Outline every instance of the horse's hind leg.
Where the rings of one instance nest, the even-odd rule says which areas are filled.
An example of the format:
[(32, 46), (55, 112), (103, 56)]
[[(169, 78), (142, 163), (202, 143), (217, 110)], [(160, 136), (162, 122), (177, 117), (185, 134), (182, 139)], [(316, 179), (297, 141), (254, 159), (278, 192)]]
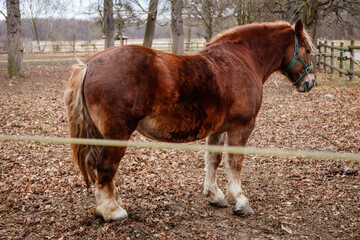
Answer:
[[(218, 187), (216, 181), (217, 172), (216, 172), (219, 165), (222, 157), (221, 153), (213, 153), (205, 152), (205, 169), (206, 173), (204, 185), (204, 189), (203, 193), (209, 200), (210, 204), (219, 207), (227, 207), (227, 201), (222, 191)], [(224, 133), (215, 133), (211, 135), (206, 139), (208, 145), (224, 145)]]
[[(241, 173), (244, 156), (243, 154), (226, 154), (226, 163), (228, 170), (227, 172), (228, 176), (228, 191), (231, 196), (235, 199), (234, 214), (237, 215), (253, 215), (254, 213), (253, 209), (250, 207), (248, 199), (244, 195), (242, 191), (241, 182)], [(233, 130), (230, 132), (228, 132), (228, 144), (234, 146), (245, 146), (248, 139), (254, 127), (255, 120), (251, 122), (244, 126), (242, 126), (238, 129)]]
[[(127, 212), (120, 206), (116, 200), (116, 192), (115, 187), (113, 182), (119, 163), (121, 159), (125, 153), (126, 149), (125, 147), (108, 147), (104, 146), (102, 150), (99, 158), (97, 162), (97, 180), (95, 198), (96, 196), (96, 213), (104, 218), (105, 221), (116, 220), (127, 217)], [(118, 199), (121, 204), (120, 196)]]

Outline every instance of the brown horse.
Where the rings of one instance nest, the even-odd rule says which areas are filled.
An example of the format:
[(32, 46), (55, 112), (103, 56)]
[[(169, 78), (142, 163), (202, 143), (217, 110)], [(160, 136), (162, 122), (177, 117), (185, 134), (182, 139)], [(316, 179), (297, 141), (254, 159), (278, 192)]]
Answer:
[[(83, 63), (75, 65), (66, 93), (66, 101), (71, 137), (80, 138), (97, 138), (127, 140), (135, 130), (147, 137), (161, 141), (176, 142), (187, 142), (207, 138), (207, 144), (220, 145), (224, 143), (224, 134), (227, 133), (229, 146), (245, 146), (247, 141), (255, 126), (255, 120), (261, 105), (263, 93), (263, 84), (273, 72), (280, 71), (286, 74), (299, 92), (309, 91), (314, 85), (315, 81), (312, 71), (311, 56), (312, 44), (304, 30), (302, 22), (298, 20), (293, 27), (284, 22), (253, 24), (234, 28), (224, 32), (210, 42), (202, 51), (195, 55), (183, 56), (175, 55), (140, 46), (132, 46), (114, 47), (93, 55)], [(79, 145), (72, 145), (73, 157), (79, 167), (87, 185), (96, 182), (96, 212), (106, 220), (113, 220), (127, 217), (127, 212), (120, 206), (121, 202), (119, 197), (116, 201), (113, 180), (120, 161), (127, 149), (123, 147), (99, 147)], [(254, 213), (242, 191), (240, 177), (244, 155), (226, 154), (226, 165), (228, 169), (228, 191), (230, 196), (235, 199), (234, 213), (238, 215), (250, 215)], [(221, 153), (207, 153), (205, 157), (206, 169), (204, 192), (212, 205), (223, 207), (228, 205), (225, 196), (216, 184), (216, 170), (221, 160)]]

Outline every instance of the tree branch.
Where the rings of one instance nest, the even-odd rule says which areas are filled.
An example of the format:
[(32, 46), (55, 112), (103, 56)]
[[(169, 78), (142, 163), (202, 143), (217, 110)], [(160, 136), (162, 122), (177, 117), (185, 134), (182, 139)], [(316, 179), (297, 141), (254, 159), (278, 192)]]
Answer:
[(138, 6), (144, 13), (148, 14), (150, 12), (146, 10), (141, 6), (141, 5), (138, 0), (129, 0)]
[(1, 10), (0, 11), (0, 12), (5, 18), (7, 21), (7, 17), (5, 13)]

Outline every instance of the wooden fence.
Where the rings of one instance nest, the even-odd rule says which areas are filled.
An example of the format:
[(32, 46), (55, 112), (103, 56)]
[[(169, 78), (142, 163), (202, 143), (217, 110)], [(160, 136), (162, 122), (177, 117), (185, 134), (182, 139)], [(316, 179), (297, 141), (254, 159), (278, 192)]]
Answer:
[[(55, 41), (53, 42), (49, 41), (45, 42), (45, 41), (40, 42), (40, 47), (35, 41), (27, 40), (23, 40), (23, 49), (24, 53), (95, 53), (104, 50), (104, 40), (84, 41), (78, 41), (74, 42), (68, 41)], [(190, 42), (184, 42), (184, 48), (185, 52), (190, 53), (199, 51), (204, 47), (205, 43), (204, 41), (199, 41), (198, 39), (194, 39), (194, 41)], [(152, 48), (163, 51), (167, 52), (171, 52), (171, 43), (170, 39), (158, 40), (155, 39), (152, 45)], [(0, 53), (7, 54), (7, 47), (5, 42), (0, 42)], [(129, 40), (127, 45), (142, 45), (142, 41)], [(120, 42), (115, 40), (115, 46), (120, 46)]]
[(318, 48), (318, 53), (317, 51), (315, 59), (316, 66), (321, 67), (327, 72), (327, 67), (330, 68), (330, 71), (333, 75), (334, 70), (339, 72), (339, 76), (345, 75), (349, 75), (350, 80), (355, 76), (360, 77), (360, 68), (359, 63), (356, 59), (355, 53), (360, 54), (359, 52), (356, 52), (356, 50), (360, 50), (360, 45), (355, 45), (355, 41), (351, 40), (349, 45), (345, 45), (344, 42), (337, 42), (337, 45), (333, 40), (329, 45), (328, 41), (319, 41), (317, 48)]

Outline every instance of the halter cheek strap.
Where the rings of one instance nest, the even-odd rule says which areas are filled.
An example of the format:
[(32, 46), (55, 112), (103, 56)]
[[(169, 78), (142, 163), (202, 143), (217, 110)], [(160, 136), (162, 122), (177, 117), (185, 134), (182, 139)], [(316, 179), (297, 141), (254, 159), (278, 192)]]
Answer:
[(289, 79), (288, 72), (294, 65), (297, 60), (301, 63), (305, 70), (305, 71), (301, 77), (295, 82), (292, 84), (295, 86), (297, 86), (303, 79), (313, 68), (312, 62), (310, 66), (307, 66), (303, 60), (301, 58), (298, 51), (298, 40), (296, 34), (294, 34), (295, 38), (295, 48), (294, 57), (291, 63), (285, 71), (284, 69), (284, 73)]

